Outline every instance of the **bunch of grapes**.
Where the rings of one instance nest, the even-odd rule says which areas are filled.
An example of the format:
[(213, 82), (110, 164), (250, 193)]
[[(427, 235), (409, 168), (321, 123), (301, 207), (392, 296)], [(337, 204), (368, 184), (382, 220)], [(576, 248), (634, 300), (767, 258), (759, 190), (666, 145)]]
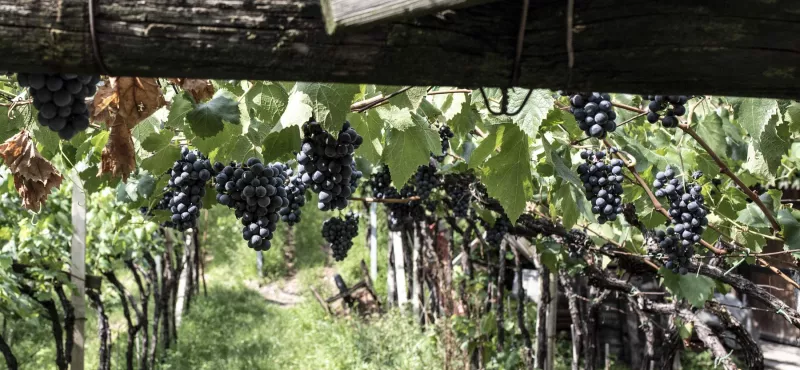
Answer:
[(303, 125), (304, 138), (300, 151), (296, 156), (299, 165), (298, 173), (303, 183), (313, 191), (319, 194), (318, 208), (324, 211), (336, 209), (344, 209), (348, 204), (348, 198), (355, 189), (357, 179), (361, 177), (361, 173), (355, 170), (355, 163), (353, 159), (354, 150), (358, 148), (363, 141), (362, 137), (351, 128), (349, 122), (345, 122), (337, 137), (324, 130), (319, 123), (312, 119)]
[(290, 182), (286, 186), (287, 199), (289, 200), (289, 205), (280, 209), (279, 213), (281, 216), (281, 220), (292, 226), (300, 221), (301, 209), (299, 209), (305, 205), (305, 198), (306, 188), (304, 183), (296, 176), (290, 178)]
[(173, 191), (168, 206), (172, 214), (171, 220), (180, 231), (195, 227), (198, 214), (202, 206), (202, 199), (206, 192), (205, 184), (212, 176), (212, 168), (208, 160), (197, 150), (191, 151), (187, 148), (182, 148), (181, 158), (175, 162), (171, 170), (168, 185)]
[(432, 152), (432, 156), (440, 163), (444, 161), (450, 148), (449, 140), (454, 137), (454, 134), (448, 125), (444, 125), (439, 128), (439, 133), (441, 141), (442, 147), (442, 155), (434, 155)]
[(694, 252), (692, 245), (694, 243), (685, 243), (677, 233), (674, 228), (670, 227), (666, 231), (660, 230), (656, 231), (654, 238), (655, 245), (648, 249), (649, 255), (655, 259), (666, 259), (665, 267), (676, 273), (684, 275), (689, 271), (685, 267), (689, 265)]
[(485, 239), (488, 244), (495, 247), (499, 247), (502, 241), (505, 236), (509, 231), (512, 225), (506, 215), (503, 215), (495, 221), (494, 225), (486, 228), (486, 234)]
[(434, 189), (441, 185), (441, 180), (437, 173), (436, 165), (430, 164), (423, 166), (419, 166), (415, 174), (415, 184), (419, 197), (423, 200), (427, 200)]
[(580, 128), (589, 136), (597, 138), (605, 138), (608, 132), (613, 132), (617, 129), (616, 118), (616, 114), (613, 109), (609, 94), (594, 92), (592, 93), (579, 93), (570, 95), (570, 111), (574, 116)]
[(273, 233), (276, 229), (279, 217), (278, 212), (281, 208), (289, 206), (289, 202), (284, 184), (287, 178), (291, 175), (291, 171), (282, 163), (264, 165), (256, 158), (250, 158), (243, 164), (238, 164), (234, 162), (227, 166), (217, 162), (214, 166), (219, 173), (216, 178), (217, 201), (221, 204), (234, 209), (236, 217), (240, 219), (243, 225), (242, 235), (250, 247), (258, 251), (270, 249)]
[(621, 195), (623, 191), (622, 185), (622, 161), (616, 158), (609, 161), (606, 160), (606, 153), (601, 151), (594, 152), (590, 150), (581, 151), (580, 157), (586, 161), (579, 165), (577, 171), (584, 185), (587, 200), (591, 203), (593, 213), (598, 215), (598, 221), (601, 225), (607, 221), (613, 221), (617, 219), (617, 215), (623, 212)]
[(97, 85), (100, 80), (100, 76), (81, 76), (74, 74), (62, 74), (18, 73), (17, 78), (20, 86), (29, 88), (29, 94), (33, 99), (33, 105), (39, 112), (37, 118), (40, 124), (58, 133), (59, 137), (65, 140), (71, 139), (76, 133), (86, 130), (89, 126), (89, 113), (85, 99), (95, 94)]
[(344, 219), (338, 218), (332, 218), (325, 221), (322, 227), (322, 235), (331, 245), (335, 261), (340, 261), (344, 260), (353, 244), (352, 239), (358, 235), (358, 223), (359, 215), (352, 212), (348, 212)]
[[(675, 177), (675, 171), (668, 165), (665, 171), (657, 173), (653, 185), (656, 190), (655, 195), (659, 197), (666, 197), (669, 201), (670, 206), (669, 213), (672, 218), (675, 233), (681, 240), (681, 246), (688, 247), (701, 240), (704, 227), (708, 224), (707, 215), (708, 211), (704, 205), (704, 197), (701, 193), (702, 187), (695, 183), (685, 184), (679, 179)], [(701, 172), (697, 177), (702, 176)]]
[(397, 191), (391, 185), (391, 177), (388, 166), (382, 166), (379, 170), (371, 175), (368, 184), (371, 190), (373, 197), (381, 199), (386, 197), (387, 193), (388, 193), (392, 190)]
[(466, 218), (468, 213), (472, 197), (469, 188), (470, 184), (475, 181), (474, 175), (462, 174), (453, 174), (444, 175), (444, 190), (446, 195), (444, 200), (446, 205), (452, 210), (454, 216), (458, 218)]
[[(648, 106), (647, 121), (653, 124), (661, 120), (663, 127), (668, 128), (672, 128), (677, 127), (679, 122), (676, 117), (683, 116), (686, 112), (685, 105), (689, 98), (688, 96), (677, 96), (650, 95), (646, 96), (643, 96), (643, 99), (651, 101)], [(667, 104), (671, 104), (671, 108), (667, 109)], [(666, 109), (662, 118), (662, 113), (660, 113)]]

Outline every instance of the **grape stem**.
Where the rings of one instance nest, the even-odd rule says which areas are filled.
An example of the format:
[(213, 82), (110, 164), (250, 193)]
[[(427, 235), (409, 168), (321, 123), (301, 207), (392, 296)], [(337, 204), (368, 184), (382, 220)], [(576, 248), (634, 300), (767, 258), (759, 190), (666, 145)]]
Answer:
[(356, 201), (360, 201), (368, 203), (408, 203), (422, 199), (418, 196), (412, 196), (407, 198), (385, 198), (363, 197), (350, 197), (349, 200)]
[[(781, 228), (779, 224), (772, 213), (755, 193), (746, 186), (743, 182), (720, 158), (707, 143), (704, 139), (699, 136), (688, 124), (680, 123), (678, 127), (693, 138), (713, 159), (720, 169), (720, 172), (733, 180), (737, 185), (741, 191), (745, 193), (759, 208), (769, 221), (774, 233), (780, 232)], [(648, 111), (631, 106), (619, 103), (612, 103), (613, 106), (639, 113), (646, 113)]]

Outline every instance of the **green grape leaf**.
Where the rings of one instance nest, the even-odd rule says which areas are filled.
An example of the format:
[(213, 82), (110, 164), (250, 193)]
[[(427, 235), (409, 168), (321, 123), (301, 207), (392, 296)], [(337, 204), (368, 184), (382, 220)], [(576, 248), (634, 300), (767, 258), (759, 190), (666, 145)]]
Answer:
[(578, 205), (573, 195), (573, 187), (566, 183), (562, 182), (556, 193), (555, 197), (558, 205), (558, 209), (562, 212), (561, 216), (562, 220), (561, 222), (565, 229), (571, 229), (577, 222), (580, 214)]
[(777, 215), (777, 220), (781, 225), (783, 234), (785, 249), (788, 250), (800, 250), (800, 224), (790, 211), (786, 209), (781, 209)]
[(792, 132), (796, 132), (800, 131), (800, 103), (796, 102), (792, 102), (786, 109), (785, 120), (790, 122), (790, 129)]
[(403, 131), (406, 129), (415, 125), (412, 121), (411, 112), (408, 108), (399, 108), (391, 105), (389, 106), (379, 107), (374, 109), (375, 113), (380, 119), (384, 121), (384, 125), (388, 128)]
[[(185, 125), (185, 118), (194, 108), (192, 102), (189, 97), (185, 95), (189, 93), (185, 92), (182, 94), (175, 95), (170, 105), (169, 113), (164, 127), (180, 130), (186, 130)], [(137, 125), (138, 128), (141, 125)]]
[(725, 156), (727, 149), (726, 134), (723, 128), (723, 119), (715, 112), (711, 112), (705, 116), (702, 122), (696, 126), (696, 131), (699, 136), (705, 140), (705, 141), (714, 152), (720, 156)]
[(165, 146), (169, 144), (174, 135), (172, 131), (164, 130), (157, 134), (152, 134), (148, 136), (141, 144), (141, 148), (149, 152), (154, 152)]
[(289, 126), (300, 126), (312, 117), (328, 131), (339, 131), (346, 118), (354, 98), (360, 91), (360, 85), (297, 82), (289, 96), (287, 105), (277, 124), (273, 128), (272, 132), (278, 132)]
[(382, 126), (379, 115), (374, 112), (367, 112), (362, 114), (354, 113), (348, 114), (348, 120), (355, 131), (363, 137), (363, 142), (355, 153), (373, 163), (379, 164), (383, 150), (383, 145), (382, 141), (383, 137), (381, 132)]
[(176, 145), (172, 144), (163, 147), (152, 155), (146, 158), (141, 161), (141, 168), (146, 170), (152, 174), (162, 174), (173, 165), (174, 161), (178, 159), (180, 155), (180, 148)]
[(416, 171), (418, 167), (429, 163), (429, 157), (431, 152), (440, 148), (439, 136), (437, 132), (431, 129), (423, 117), (415, 114), (411, 114), (415, 125), (403, 131), (395, 129), (390, 129), (386, 138), (386, 146), (382, 152), (383, 162), (387, 164), (391, 170), (394, 186), (399, 189), (407, 182)]
[(791, 143), (789, 139), (791, 135), (788, 124), (777, 125), (777, 114), (768, 123), (763, 129), (760, 137), (759, 146), (762, 155), (766, 163), (771, 174), (775, 174), (780, 165), (783, 155), (788, 153)]
[(689, 274), (683, 275), (677, 274), (666, 268), (661, 268), (659, 272), (663, 278), (662, 285), (678, 298), (685, 299), (694, 306), (698, 308), (702, 308), (707, 300), (713, 297), (714, 289), (716, 285), (713, 280), (705, 276), (697, 276), (694, 274)]
[(735, 112), (740, 126), (752, 137), (756, 139), (760, 138), (762, 132), (772, 116), (778, 113), (778, 105), (775, 100), (751, 98), (746, 98), (741, 100), (740, 104), (736, 108)]
[[(770, 222), (769, 221), (759, 207), (754, 203), (748, 203), (745, 208), (738, 213), (737, 221), (750, 227), (761, 228), (766, 228), (770, 226)], [(759, 196), (762, 202), (764, 203), (768, 210), (774, 210), (774, 206), (775, 202), (774, 197), (774, 193), (767, 192)]]
[(490, 196), (498, 200), (503, 207), (510, 221), (513, 225), (526, 208), (526, 201), (533, 196), (533, 189), (529, 147), (528, 136), (515, 125), (506, 124), (500, 152), (489, 159), (486, 163), (482, 179)]
[(555, 170), (559, 177), (579, 188), (584, 187), (578, 175), (565, 164), (561, 155), (555, 152), (550, 143), (546, 138), (542, 137), (542, 142), (548, 162), (554, 166)]
[(269, 134), (264, 141), (263, 146), (263, 156), (264, 162), (270, 162), (289, 155), (294, 151), (298, 151), (301, 145), (300, 135), (301, 137), (300, 127), (296, 126), (292, 126), (277, 133), (274, 132)]
[(520, 113), (512, 117), (512, 121), (517, 125), (531, 138), (535, 138), (538, 134), (539, 128), (553, 106), (554, 102), (551, 91), (539, 89), (533, 90), (526, 104), (521, 106), (529, 90), (525, 89), (514, 89), (509, 92), (509, 109), (516, 109), (512, 107), (521, 107)]
[(11, 117), (9, 117), (8, 107), (0, 107), (0, 142), (3, 142), (9, 138), (20, 132), (25, 123), (29, 117), (32, 121), (37, 118), (32, 117), (32, 105), (17, 106), (11, 113)]
[(253, 85), (246, 93), (244, 97), (244, 102), (248, 111), (253, 111), (255, 116), (258, 120), (272, 124), (277, 122), (287, 107), (289, 96), (286, 90), (279, 84), (269, 82), (257, 81)]
[[(389, 99), (390, 103), (400, 108), (406, 108), (412, 111), (416, 111), (427, 94), (427, 87), (412, 87), (406, 91)], [(387, 95), (395, 91), (399, 90), (400, 87), (382, 86), (377, 86), (376, 89), (380, 91), (385, 95)]]
[(220, 89), (209, 102), (197, 104), (192, 111), (186, 114), (186, 120), (189, 124), (193, 133), (199, 137), (206, 138), (211, 137), (222, 131), (224, 126), (223, 121), (235, 124), (240, 124), (240, 113), (237, 101), (227, 96), (229, 92)]
[(505, 126), (500, 126), (494, 131), (487, 135), (471, 153), (469, 160), (469, 168), (475, 168), (479, 166), (491, 155), (497, 150), (499, 149), (503, 141), (503, 135), (505, 131)]
[(468, 101), (463, 102), (460, 110), (448, 123), (455, 135), (460, 136), (464, 136), (471, 132), (481, 120), (480, 114), (477, 111)]
[(156, 181), (154, 177), (147, 173), (141, 175), (138, 179), (137, 188), (136, 190), (137, 194), (143, 198), (149, 198), (153, 193), (155, 189)]

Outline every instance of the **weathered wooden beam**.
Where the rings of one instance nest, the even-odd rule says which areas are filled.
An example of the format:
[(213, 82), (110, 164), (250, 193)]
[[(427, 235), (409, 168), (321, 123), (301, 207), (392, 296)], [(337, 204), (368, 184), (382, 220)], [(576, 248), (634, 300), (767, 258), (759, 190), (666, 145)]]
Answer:
[(488, 2), (493, 0), (320, 0), (327, 32), (330, 34), (343, 29), (364, 27), (402, 18), (410, 18), (435, 13), (444, 10), (472, 6)]
[[(519, 6), (482, 5), (373, 27), (358, 32), (327, 35), (318, 0), (98, 0), (97, 37), (106, 65), (116, 75), (317, 81), (403, 85), (504, 86), (510, 82), (520, 14)], [(797, 98), (800, 78), (800, 2), (785, 0), (757, 2), (738, 0), (704, 2), (677, 0), (666, 6), (659, 2), (636, 0), (575, 0), (572, 32), (573, 68), (568, 68), (566, 0), (531, 1), (521, 62), (520, 86), (571, 90), (646, 93), (714, 94)], [(86, 0), (0, 0), (0, 70), (25, 71), (100, 72), (92, 55)]]

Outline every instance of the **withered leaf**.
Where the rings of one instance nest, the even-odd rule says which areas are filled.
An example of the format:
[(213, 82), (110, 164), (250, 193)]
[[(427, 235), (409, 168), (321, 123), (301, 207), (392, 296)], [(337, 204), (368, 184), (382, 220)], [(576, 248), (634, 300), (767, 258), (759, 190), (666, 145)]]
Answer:
[(215, 92), (213, 85), (210, 80), (183, 78), (172, 78), (170, 81), (190, 93), (196, 102), (201, 102), (212, 98)]
[(15, 187), (22, 198), (23, 207), (33, 210), (39, 210), (41, 206), (47, 199), (51, 190), (60, 186), (63, 179), (61, 175), (51, 163), (41, 156), (27, 131), (23, 130), (0, 145), (0, 155), (13, 174)]
[(119, 124), (110, 127), (110, 132), (108, 141), (101, 154), (101, 161), (98, 176), (101, 176), (106, 173), (110, 173), (114, 177), (121, 177), (123, 181), (127, 181), (128, 176), (134, 171), (136, 166), (135, 149), (130, 128), (126, 125)]

